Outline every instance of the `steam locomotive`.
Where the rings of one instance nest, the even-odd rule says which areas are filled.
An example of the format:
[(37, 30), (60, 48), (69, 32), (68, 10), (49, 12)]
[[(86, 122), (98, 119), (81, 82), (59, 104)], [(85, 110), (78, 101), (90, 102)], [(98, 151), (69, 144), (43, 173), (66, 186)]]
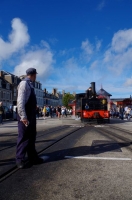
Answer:
[(96, 123), (103, 122), (109, 122), (110, 116), (107, 106), (107, 98), (103, 98), (99, 99), (95, 89), (95, 82), (92, 82), (91, 85), (85, 93), (76, 94), (76, 115), (78, 115), (81, 119), (82, 122), (98, 122)]

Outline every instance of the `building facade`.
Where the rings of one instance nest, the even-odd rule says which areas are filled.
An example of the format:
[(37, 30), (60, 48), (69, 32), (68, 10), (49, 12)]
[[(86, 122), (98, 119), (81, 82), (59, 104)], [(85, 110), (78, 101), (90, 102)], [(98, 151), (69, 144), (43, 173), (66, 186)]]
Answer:
[(125, 107), (127, 106), (132, 108), (132, 98), (130, 95), (130, 98), (112, 98), (111, 101), (111, 108), (114, 108), (122, 106)]
[(1, 77), (0, 78), (0, 102), (3, 102), (3, 105), (9, 107), (10, 107), (11, 104), (12, 106), (12, 95), (11, 84), (9, 83)]
[(42, 107), (43, 107), (44, 104), (43, 99), (43, 95), (42, 84), (40, 82), (36, 81), (33, 83), (36, 96), (37, 100), (37, 106)]
[(59, 99), (56, 95), (56, 92), (54, 88), (52, 93), (47, 93), (49, 92), (45, 89), (44, 88), (44, 92), (43, 96), (44, 94), (43, 99), (43, 104), (45, 105), (54, 106), (52, 107), (57, 107), (59, 104)]
[(12, 105), (16, 105), (17, 103), (17, 89), (18, 85), (20, 82), (21, 81), (20, 78), (8, 72), (4, 71), (0, 71), (0, 77), (8, 83), (9, 83), (11, 92), (12, 93), (11, 104)]
[[(22, 75), (19, 77), (12, 74), (3, 70), (1, 71), (0, 72), (0, 101), (2, 101), (4, 105), (9, 107), (12, 105), (17, 105), (18, 86), (21, 81), (26, 77), (26, 75)], [(37, 106), (42, 107), (45, 105), (49, 105), (54, 107), (63, 105), (62, 101), (65, 94), (65, 91), (59, 92), (57, 92), (57, 89), (53, 88), (52, 93), (48, 93), (48, 92), (45, 88), (43, 91), (42, 86), (42, 85), (39, 81), (35, 81), (33, 84), (34, 86), (34, 90), (36, 95), (37, 101)]]

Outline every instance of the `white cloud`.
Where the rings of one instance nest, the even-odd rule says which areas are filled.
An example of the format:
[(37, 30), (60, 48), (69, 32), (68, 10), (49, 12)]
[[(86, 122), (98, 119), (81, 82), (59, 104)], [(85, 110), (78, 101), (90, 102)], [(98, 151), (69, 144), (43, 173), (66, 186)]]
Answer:
[(91, 58), (94, 51), (94, 47), (93, 44), (90, 43), (88, 39), (84, 40), (86, 41), (82, 41), (81, 48), (82, 52), (80, 56), (81, 60), (84, 61), (89, 62)]
[(55, 45), (58, 41), (58, 39), (56, 38), (49, 38), (49, 40), (48, 40), (50, 44)]
[(27, 45), (30, 39), (28, 32), (27, 26), (18, 18), (14, 18), (11, 23), (12, 25), (12, 30), (8, 37), (8, 41), (4, 41), (0, 36), (0, 61), (1, 61), (10, 57), (13, 53), (17, 52)]
[(96, 9), (96, 10), (100, 11), (104, 8), (105, 4), (105, 0), (104, 0), (100, 2)]
[[(52, 66), (54, 62), (53, 56), (54, 56), (50, 48), (50, 46), (46, 41), (42, 40), (39, 47), (36, 45), (25, 48), (28, 43), (29, 43), (30, 37), (28, 33), (28, 29), (26, 25), (18, 18), (14, 18), (11, 23), (12, 25), (12, 30), (8, 37), (8, 41), (4, 41), (0, 36), (0, 65), (4, 60), (10, 64), (11, 64), (13, 60), (13, 65), (17, 65), (12, 70), (14, 74), (18, 75), (22, 75), (25, 74), (26, 70), (31, 67), (35, 67), (38, 71), (38, 75), (39, 79), (46, 79), (52, 70)], [(17, 53), (16, 59), (11, 59), (14, 58), (14, 53)]]
[[(0, 36), (0, 69), (1, 67), (2, 61), (6, 60), (10, 67), (14, 65), (15, 67), (12, 71), (17, 75), (24, 74), (28, 67), (32, 67), (36, 68), (38, 72), (38, 80), (42, 81), (44, 87), (50, 88), (55, 87), (59, 89), (64, 89), (68, 91), (85, 91), (89, 85), (91, 81), (96, 81), (97, 85), (97, 88), (100, 88), (102, 82), (104, 89), (111, 93), (122, 94), (126, 92), (126, 97), (131, 91), (131, 87), (125, 87), (128, 86), (132, 86), (132, 69), (131, 71), (132, 63), (132, 29), (124, 30), (120, 30), (114, 34), (110, 44), (105, 52), (101, 54), (100, 50), (102, 43), (102, 41), (95, 38), (95, 43), (93, 44), (87, 39), (81, 42), (80, 48), (76, 48), (66, 49), (57, 52), (56, 55), (59, 56), (59, 62), (61, 61), (60, 57), (63, 56), (64, 61), (60, 64), (55, 66), (54, 54), (48, 42), (42, 40), (39, 46), (37, 45), (28, 46), (26, 49), (26, 46), (29, 42), (30, 38), (27, 27), (20, 19), (16, 18), (12, 20), (12, 30), (8, 37), (8, 41), (4, 41)], [(14, 53), (18, 54), (14, 60)], [(50, 78), (49, 74), (53, 75)], [(128, 73), (131, 78), (128, 78)], [(13, 64), (11, 63), (13, 59)]]
[(111, 47), (113, 51), (117, 53), (121, 53), (127, 50), (127, 48), (132, 47), (132, 29), (127, 29), (129, 30), (121, 30), (114, 34), (114, 38), (113, 36)]
[(118, 75), (119, 75), (124, 71), (122, 70), (130, 69), (130, 68), (132, 65), (132, 29), (127, 29), (129, 30), (121, 30), (114, 34), (112, 41), (108, 49), (105, 53), (104, 55), (103, 64), (107, 69), (111, 70)]
[(90, 69), (94, 70), (97, 66), (98, 68), (99, 62), (96, 60), (91, 64)]
[(42, 46), (43, 46), (48, 49), (50, 49), (50, 45), (48, 44), (49, 43), (43, 40), (41, 42)]
[(102, 43), (102, 41), (101, 40), (97, 40), (96, 43), (96, 51), (99, 51), (101, 47)]
[(31, 67), (36, 68), (38, 72), (38, 78), (42, 81), (44, 82), (45, 80), (51, 72), (52, 70), (52, 66), (54, 62), (53, 58), (53, 54), (49, 49), (49, 47), (47, 43), (45, 43), (47, 47), (48, 48), (39, 48), (29, 51), (24, 55), (22, 56), (20, 64), (17, 65), (14, 70), (14, 74), (25, 74), (26, 70)]
[(130, 78), (128, 78), (125, 83), (124, 85), (127, 86), (132, 86), (132, 77)]
[[(128, 40), (129, 34), (130, 36), (131, 31), (125, 30), (121, 30), (114, 34), (110, 44), (105, 52), (101, 54), (99, 51), (101, 46), (102, 41), (96, 39), (96, 44), (91, 44), (88, 39), (82, 42), (81, 47), (82, 52), (81, 53), (81, 61), (79, 56), (74, 57), (73, 55), (63, 63), (63, 66), (61, 70), (59, 68), (59, 75), (56, 82), (56, 87), (59, 86), (59, 82), (61, 83), (60, 88), (64, 88), (66, 90), (70, 90), (81, 91), (81, 90), (85, 91), (89, 85), (90, 81), (96, 81), (98, 90), (103, 83), (104, 89), (118, 97), (123, 95), (127, 97), (131, 93), (131, 89), (126, 89), (124, 85), (124, 81), (127, 76), (128, 71), (132, 76), (131, 66), (132, 68), (132, 54), (131, 35)], [(132, 79), (126, 80), (126, 86), (131, 85)], [(117, 50), (117, 47), (121, 45), (121, 51)], [(125, 40), (127, 44), (123, 45)], [(87, 58), (87, 63), (85, 62)], [(54, 82), (50, 82), (50, 84)]]
[(89, 41), (87, 38), (86, 40), (82, 42), (81, 48), (84, 52), (86, 55), (91, 55), (93, 52), (93, 46)]

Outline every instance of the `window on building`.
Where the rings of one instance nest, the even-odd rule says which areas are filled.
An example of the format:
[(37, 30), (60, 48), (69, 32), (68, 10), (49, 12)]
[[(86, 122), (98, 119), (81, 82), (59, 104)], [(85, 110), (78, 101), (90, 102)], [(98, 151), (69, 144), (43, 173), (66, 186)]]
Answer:
[(5, 92), (3, 92), (3, 99), (5, 99)]
[(17, 77), (15, 77), (14, 82), (16, 85), (17, 83)]
[(8, 89), (10, 89), (10, 84), (8, 82), (6, 85), (7, 90)]
[(1, 91), (1, 100), (3, 97), (3, 91)]

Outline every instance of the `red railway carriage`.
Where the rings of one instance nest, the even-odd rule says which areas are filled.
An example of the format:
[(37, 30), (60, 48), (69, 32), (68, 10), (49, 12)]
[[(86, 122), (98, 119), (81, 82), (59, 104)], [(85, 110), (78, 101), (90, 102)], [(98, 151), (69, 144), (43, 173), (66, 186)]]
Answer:
[(91, 86), (86, 92), (87, 93), (81, 93), (76, 95), (76, 115), (77, 115), (82, 118), (80, 119), (83, 121), (92, 122), (90, 121), (102, 122), (106, 121), (109, 122), (110, 115), (108, 110), (107, 107), (107, 99), (105, 98), (102, 99), (98, 98), (98, 97), (95, 90), (95, 82), (93, 82), (92, 81)]

